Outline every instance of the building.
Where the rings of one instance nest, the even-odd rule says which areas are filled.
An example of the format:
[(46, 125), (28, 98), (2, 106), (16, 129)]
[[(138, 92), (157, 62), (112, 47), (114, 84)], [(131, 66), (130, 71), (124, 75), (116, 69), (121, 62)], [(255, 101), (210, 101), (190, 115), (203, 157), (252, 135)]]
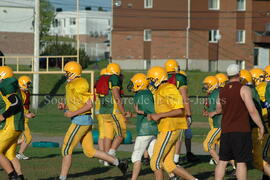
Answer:
[[(93, 57), (104, 57), (105, 52), (108, 52), (110, 48), (108, 46), (108, 39), (110, 38), (111, 26), (111, 12), (97, 11), (85, 10), (79, 12), (79, 28), (76, 24), (77, 15), (77, 11), (64, 11), (56, 12), (55, 20), (51, 26), (50, 30), (50, 34), (53, 35), (70, 37), (75, 39), (77, 32), (79, 32), (80, 46), (81, 48), (85, 49), (87, 54)], [(78, 27), (80, 31), (76, 31)]]
[(151, 65), (163, 65), (165, 60), (172, 58), (178, 60), (182, 69), (210, 71), (225, 71), (228, 64), (237, 63), (243, 67), (250, 68), (254, 65), (262, 67), (269, 63), (269, 48), (270, 43), (269, 38), (270, 8), (270, 1), (258, 0), (228, 0), (224, 1), (218, 0), (171, 0), (167, 1), (161, 0), (146, 0), (142, 1), (130, 0), (113, 0), (113, 23), (111, 53), (112, 62), (120, 63), (124, 69), (146, 69)]
[(6, 56), (12, 56), (33, 55), (34, 49), (34, 34), (33, 30), (34, 14), (34, 0), (13, 0), (11, 1), (0, 1), (0, 51)]

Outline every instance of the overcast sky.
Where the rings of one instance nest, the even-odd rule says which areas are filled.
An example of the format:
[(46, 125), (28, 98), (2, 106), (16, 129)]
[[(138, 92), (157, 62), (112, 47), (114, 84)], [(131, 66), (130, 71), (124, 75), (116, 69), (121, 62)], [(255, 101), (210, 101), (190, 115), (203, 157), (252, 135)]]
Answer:
[[(102, 7), (106, 10), (110, 10), (112, 0), (79, 0), (80, 2), (80, 9), (84, 10), (86, 6), (90, 6), (93, 8), (91, 9), (96, 9), (101, 6)], [(49, 0), (54, 6), (56, 8), (62, 8), (64, 10), (76, 10), (76, 0)]]

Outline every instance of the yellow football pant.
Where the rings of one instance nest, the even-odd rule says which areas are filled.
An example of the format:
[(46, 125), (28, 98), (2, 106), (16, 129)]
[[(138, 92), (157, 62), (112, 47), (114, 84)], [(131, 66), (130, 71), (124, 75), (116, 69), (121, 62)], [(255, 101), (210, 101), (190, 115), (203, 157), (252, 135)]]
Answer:
[(216, 144), (219, 144), (219, 142), (221, 134), (221, 128), (214, 128), (210, 130), (206, 138), (203, 143), (203, 148), (205, 152), (209, 152), (212, 148), (213, 149)]
[(211, 129), (215, 128), (214, 127), (213, 123), (213, 119), (209, 117), (208, 120), (210, 128)]
[(25, 122), (25, 129), (22, 134), (21, 139), (21, 140), (26, 142), (26, 144), (30, 144), (32, 140), (32, 137), (30, 129), (28, 123)]
[(16, 156), (16, 152), (17, 142), (22, 132), (21, 131), (9, 130), (0, 130), (0, 154), (4, 154), (9, 160), (13, 160)]
[[(267, 162), (264, 159), (270, 156), (269, 155), (270, 138), (269, 134), (265, 134), (262, 140), (259, 141), (258, 138), (258, 128), (253, 128), (252, 130), (252, 134), (253, 152), (253, 166), (257, 169), (263, 171), (263, 169)], [(268, 132), (270, 130), (269, 128)]]
[(104, 121), (103, 116), (99, 115), (101, 114), (96, 114), (96, 116), (98, 123), (99, 137), (99, 139), (104, 139)]
[(73, 149), (78, 145), (79, 141), (82, 145), (83, 151), (86, 156), (91, 158), (92, 157), (95, 155), (96, 151), (95, 147), (94, 149), (92, 134), (91, 129), (92, 131), (92, 126), (85, 126), (79, 125), (72, 123), (69, 128), (65, 136), (64, 141), (62, 148), (62, 156), (71, 155), (73, 151)]
[(155, 143), (153, 155), (151, 159), (150, 165), (152, 170), (155, 171), (160, 169), (163, 168), (166, 172), (171, 173), (176, 167), (175, 163), (174, 163), (173, 159), (175, 152), (175, 145), (180, 133), (180, 130), (175, 130), (177, 131), (159, 132), (159, 133), (157, 137), (156, 143)]
[(115, 135), (116, 136), (120, 136), (124, 138), (126, 137), (126, 124), (124, 116), (121, 114), (100, 114), (101, 118), (102, 117), (104, 125), (104, 138), (113, 139)]

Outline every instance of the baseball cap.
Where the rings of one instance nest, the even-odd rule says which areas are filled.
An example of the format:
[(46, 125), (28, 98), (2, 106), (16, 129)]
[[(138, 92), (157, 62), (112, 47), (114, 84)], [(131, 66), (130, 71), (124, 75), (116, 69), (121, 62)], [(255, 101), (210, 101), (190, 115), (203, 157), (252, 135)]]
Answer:
[(227, 75), (230, 76), (234, 76), (240, 73), (240, 70), (239, 65), (235, 64), (230, 64), (227, 69)]

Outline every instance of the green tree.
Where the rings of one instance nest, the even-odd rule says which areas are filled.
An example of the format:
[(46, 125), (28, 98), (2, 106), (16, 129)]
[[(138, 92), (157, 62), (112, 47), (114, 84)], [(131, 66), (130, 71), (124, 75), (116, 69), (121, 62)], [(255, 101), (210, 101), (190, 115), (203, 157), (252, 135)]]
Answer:
[[(44, 56), (54, 56), (71, 55), (76, 55), (77, 53), (76, 49), (70, 44), (64, 43), (65, 44), (54, 43), (50, 45), (47, 45), (41, 55)], [(90, 59), (89, 57), (83, 49), (80, 49), (80, 57), (79, 55), (80, 63), (83, 68), (87, 68), (88, 64), (90, 63)], [(52, 66), (61, 67), (61, 59), (55, 58), (50, 58), (49, 60), (49, 64), (52, 68)], [(46, 66), (46, 60), (44, 59), (45, 60), (41, 60), (40, 68), (45, 68)], [(65, 63), (69, 61), (76, 61), (76, 58), (65, 58)]]
[(41, 0), (40, 3), (40, 36), (41, 44), (43, 45), (44, 42), (46, 37), (47, 36), (50, 29), (50, 27), (54, 19), (55, 15), (55, 10), (51, 3), (50, 4), (49, 0)]

